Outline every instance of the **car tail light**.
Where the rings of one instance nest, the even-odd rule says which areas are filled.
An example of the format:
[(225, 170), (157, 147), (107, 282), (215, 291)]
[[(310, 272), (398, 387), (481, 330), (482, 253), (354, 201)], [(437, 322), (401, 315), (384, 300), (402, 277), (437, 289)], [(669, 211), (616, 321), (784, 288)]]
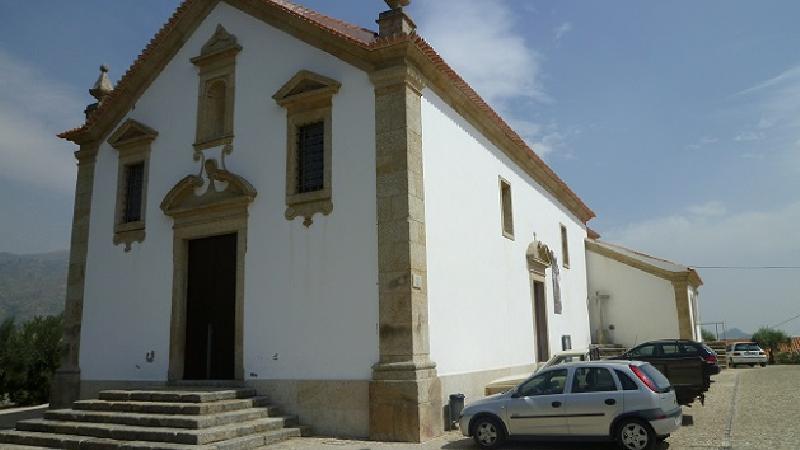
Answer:
[(739, 356), (742, 354), (739, 352), (733, 352), (733, 355), (735, 356)]
[(763, 351), (761, 351), (760, 350), (759, 355), (765, 355), (767, 354)]
[(653, 381), (640, 369), (637, 366), (631, 365), (629, 367), (632, 371), (651, 391), (656, 392), (657, 389)]
[[(717, 362), (717, 358), (715, 354), (711, 354), (704, 356), (703, 359), (706, 363), (716, 364)], [(733, 354), (736, 355), (736, 353)]]

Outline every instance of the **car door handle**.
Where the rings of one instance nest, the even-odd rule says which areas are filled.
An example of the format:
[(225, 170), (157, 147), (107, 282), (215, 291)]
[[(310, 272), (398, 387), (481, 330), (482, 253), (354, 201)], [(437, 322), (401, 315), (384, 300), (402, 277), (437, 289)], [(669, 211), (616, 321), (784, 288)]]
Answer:
[(604, 403), (607, 405), (614, 405), (616, 404), (616, 400), (614, 399), (606, 399)]
[(562, 403), (557, 401), (555, 401), (551, 403), (551, 404), (553, 408), (557, 408), (561, 407)]

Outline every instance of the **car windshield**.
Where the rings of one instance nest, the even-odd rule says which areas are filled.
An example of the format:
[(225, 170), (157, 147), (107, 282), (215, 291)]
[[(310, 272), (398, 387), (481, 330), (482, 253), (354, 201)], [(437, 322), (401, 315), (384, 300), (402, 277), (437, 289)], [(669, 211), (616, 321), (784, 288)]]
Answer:
[(665, 392), (670, 388), (670, 383), (668, 379), (658, 370), (653, 366), (649, 364), (645, 364), (639, 367), (655, 384), (658, 391), (661, 392)]
[(757, 344), (751, 343), (739, 343), (735, 345), (735, 350), (738, 351), (759, 351), (761, 350)]

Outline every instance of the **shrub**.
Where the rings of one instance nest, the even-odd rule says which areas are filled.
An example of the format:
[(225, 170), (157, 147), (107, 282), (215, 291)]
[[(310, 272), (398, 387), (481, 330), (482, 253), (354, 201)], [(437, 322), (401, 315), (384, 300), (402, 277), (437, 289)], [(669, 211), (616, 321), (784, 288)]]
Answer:
[(777, 364), (800, 364), (800, 352), (780, 352), (775, 354), (775, 360)]
[(789, 342), (790, 338), (786, 333), (781, 330), (766, 327), (762, 327), (753, 334), (752, 340), (758, 343), (760, 347), (766, 350), (769, 350), (769, 360), (770, 364), (774, 364), (775, 362), (774, 356), (781, 344)]
[(51, 377), (59, 365), (61, 352), (62, 316), (35, 317), (18, 328), (12, 319), (6, 320), (0, 327), (0, 397), (7, 395), (12, 403), (22, 406), (45, 403), (48, 401)]
[(702, 328), (701, 331), (702, 341), (706, 343), (710, 342), (714, 342), (717, 341), (717, 337), (714, 333), (709, 330)]

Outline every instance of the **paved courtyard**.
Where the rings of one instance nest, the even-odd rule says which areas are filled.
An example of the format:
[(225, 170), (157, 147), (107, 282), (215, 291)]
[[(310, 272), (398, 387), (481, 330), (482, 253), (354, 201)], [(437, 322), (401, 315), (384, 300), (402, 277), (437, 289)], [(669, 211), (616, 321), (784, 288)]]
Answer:
[[(749, 368), (726, 370), (714, 378), (715, 382), (708, 394), (705, 406), (697, 404), (690, 408), (684, 408), (684, 414), (691, 417), (694, 424), (683, 428), (671, 436), (661, 449), (800, 449), (800, 366), (776, 366), (765, 368)], [(419, 445), (342, 440), (327, 438), (299, 438), (268, 447), (272, 450), (336, 449), (349, 450), (384, 450), (408, 448), (422, 450), (447, 449), (477, 449), (471, 440), (463, 438), (459, 433), (450, 433), (428, 443)], [(538, 450), (599, 449), (615, 449), (612, 444), (566, 444), (512, 443), (502, 447), (508, 450), (534, 449)]]

